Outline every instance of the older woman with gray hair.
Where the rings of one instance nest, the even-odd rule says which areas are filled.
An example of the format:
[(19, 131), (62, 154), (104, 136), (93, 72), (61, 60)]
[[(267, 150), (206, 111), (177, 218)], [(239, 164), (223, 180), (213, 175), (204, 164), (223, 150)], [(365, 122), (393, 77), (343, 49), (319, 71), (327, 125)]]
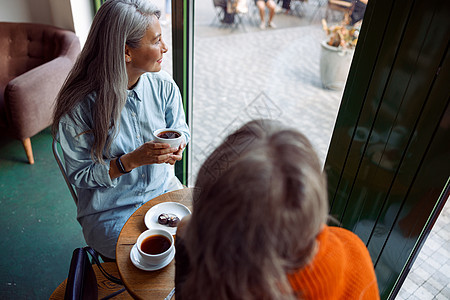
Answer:
[[(170, 181), (173, 177), (173, 164), (182, 158), (182, 152), (191, 135), (186, 123), (180, 92), (172, 78), (161, 69), (163, 57), (168, 50), (162, 38), (159, 20), (161, 11), (148, 0), (109, 0), (102, 5), (94, 18), (85, 46), (59, 94), (54, 113), (53, 134), (59, 141), (64, 155), (66, 172), (78, 195), (77, 218), (82, 227), (86, 242), (106, 259), (114, 259), (116, 242), (121, 229), (131, 214), (146, 201), (168, 191)], [(179, 148), (172, 148), (167, 144), (154, 142), (153, 130), (170, 127), (182, 131), (184, 140)]]

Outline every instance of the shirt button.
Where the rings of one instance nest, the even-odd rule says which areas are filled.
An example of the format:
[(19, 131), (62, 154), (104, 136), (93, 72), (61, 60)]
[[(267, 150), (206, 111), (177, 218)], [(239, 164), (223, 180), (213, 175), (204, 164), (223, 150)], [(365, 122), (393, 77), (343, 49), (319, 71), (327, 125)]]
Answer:
[(140, 137), (140, 135), (135, 136), (137, 137), (138, 140)]
[(138, 196), (141, 196), (142, 194), (143, 193), (138, 193)]
[(134, 117), (136, 116), (136, 115), (133, 111), (131, 115)]
[(139, 204), (135, 204), (135, 207), (138, 208), (139, 206)]
[(144, 173), (141, 175), (143, 179), (144, 177), (145, 179), (145, 174)]

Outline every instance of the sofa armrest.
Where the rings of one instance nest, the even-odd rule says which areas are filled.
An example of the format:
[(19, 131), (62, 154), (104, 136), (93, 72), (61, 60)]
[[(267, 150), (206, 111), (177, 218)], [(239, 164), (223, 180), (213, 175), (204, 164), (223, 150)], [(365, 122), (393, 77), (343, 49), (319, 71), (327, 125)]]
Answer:
[(29, 71), (15, 78), (9, 82), (5, 90), (5, 106), (9, 127), (15, 131), (14, 134), (17, 138), (22, 139), (32, 136), (52, 124), (52, 116), (56, 97), (69, 72), (73, 65), (72, 59), (64, 56), (61, 56)]
[(80, 42), (78, 37), (77, 37), (75, 33), (69, 31), (63, 30), (58, 32), (57, 33), (58, 37), (57, 40), (60, 40), (62, 46), (60, 56), (65, 56), (72, 60), (74, 63), (81, 50)]

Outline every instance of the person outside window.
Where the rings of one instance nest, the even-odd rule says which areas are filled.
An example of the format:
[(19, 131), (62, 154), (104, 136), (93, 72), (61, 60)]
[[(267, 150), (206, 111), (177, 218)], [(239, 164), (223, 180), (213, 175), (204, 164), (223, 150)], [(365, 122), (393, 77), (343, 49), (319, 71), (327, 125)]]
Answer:
[[(260, 16), (261, 21), (260, 25), (260, 29), (265, 29), (266, 27), (275, 28), (276, 28), (276, 26), (273, 22), (273, 18), (275, 14), (276, 4), (273, 0), (255, 0), (255, 3), (258, 8)], [(269, 12), (267, 26), (265, 22), (266, 6)]]

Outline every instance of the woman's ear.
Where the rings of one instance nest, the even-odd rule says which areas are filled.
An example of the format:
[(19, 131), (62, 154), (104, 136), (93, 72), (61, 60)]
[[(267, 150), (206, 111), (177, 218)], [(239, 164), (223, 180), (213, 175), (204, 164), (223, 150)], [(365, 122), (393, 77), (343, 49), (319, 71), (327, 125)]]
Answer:
[(131, 62), (131, 52), (128, 46), (129, 45), (125, 45), (125, 62), (127, 63)]

